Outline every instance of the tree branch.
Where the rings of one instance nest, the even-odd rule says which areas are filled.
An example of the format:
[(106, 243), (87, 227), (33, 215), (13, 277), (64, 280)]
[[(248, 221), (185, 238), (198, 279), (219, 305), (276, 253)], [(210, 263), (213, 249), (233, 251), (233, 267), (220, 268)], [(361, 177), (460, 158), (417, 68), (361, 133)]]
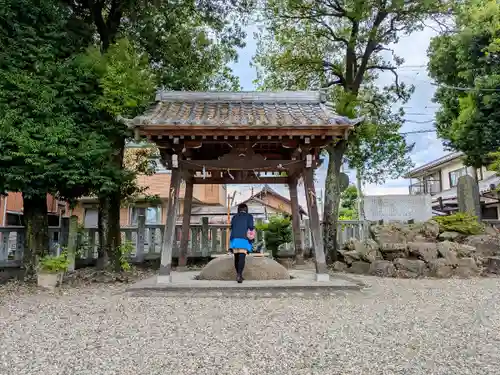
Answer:
[(399, 76), (397, 72), (397, 67), (390, 66), (384, 65), (371, 65), (366, 67), (365, 71), (372, 70), (391, 71), (393, 74), (395, 78), (395, 85), (398, 96), (401, 96), (400, 93), (401, 92), (399, 80)]
[(384, 8), (378, 12), (373, 25), (370, 31), (370, 35), (363, 55), (361, 61), (360, 65), (355, 77), (353, 87), (353, 91), (355, 92), (359, 91), (360, 86), (370, 58), (373, 52), (378, 44), (377, 37), (378, 29), (381, 24), (388, 15), (388, 11)]

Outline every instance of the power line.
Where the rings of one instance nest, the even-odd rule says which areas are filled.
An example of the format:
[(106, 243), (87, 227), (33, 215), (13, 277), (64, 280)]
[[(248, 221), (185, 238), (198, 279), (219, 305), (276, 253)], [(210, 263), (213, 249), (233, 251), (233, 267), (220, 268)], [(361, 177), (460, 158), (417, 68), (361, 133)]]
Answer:
[(417, 134), (428, 133), (432, 133), (437, 131), (434, 129), (426, 129), (424, 130), (420, 130), (404, 132), (398, 133), (401, 135)]
[(491, 92), (500, 92), (500, 89), (479, 88), (471, 87), (465, 87), (451, 86), (443, 84), (430, 83), (434, 86), (441, 87), (448, 89), (456, 90), (461, 91), (472, 91)]

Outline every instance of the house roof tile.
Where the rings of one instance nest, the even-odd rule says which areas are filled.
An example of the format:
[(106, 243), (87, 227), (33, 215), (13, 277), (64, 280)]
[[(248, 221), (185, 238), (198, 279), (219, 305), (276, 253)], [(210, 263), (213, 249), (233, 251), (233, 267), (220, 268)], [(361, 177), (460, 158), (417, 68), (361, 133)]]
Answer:
[(142, 116), (136, 117), (133, 121), (134, 126), (149, 125), (184, 125), (215, 127), (231, 127), (235, 126), (248, 127), (299, 127), (315, 126), (320, 127), (343, 126), (352, 126), (361, 121), (361, 119), (352, 120), (346, 117), (336, 114), (331, 107), (324, 99), (320, 92), (308, 91), (260, 92), (197, 92), (175, 91), (162, 91), (157, 94), (157, 104)]

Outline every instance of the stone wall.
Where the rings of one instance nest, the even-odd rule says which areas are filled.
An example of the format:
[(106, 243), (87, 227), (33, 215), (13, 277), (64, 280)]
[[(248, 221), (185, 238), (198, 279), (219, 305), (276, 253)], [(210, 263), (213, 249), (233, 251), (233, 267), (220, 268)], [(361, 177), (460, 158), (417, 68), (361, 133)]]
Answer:
[(384, 225), (378, 224), (370, 226), (370, 238), (361, 241), (354, 239), (349, 240), (339, 252), (339, 260), (334, 265), (334, 270), (360, 274), (364, 274), (387, 277), (416, 278), (421, 277), (436, 277), (441, 278), (454, 277), (467, 277), (491, 274), (500, 274), (500, 234), (493, 228), (487, 228), (483, 234), (467, 236), (454, 232), (442, 232), (437, 222), (431, 220), (423, 223), (409, 224), (390, 224)]

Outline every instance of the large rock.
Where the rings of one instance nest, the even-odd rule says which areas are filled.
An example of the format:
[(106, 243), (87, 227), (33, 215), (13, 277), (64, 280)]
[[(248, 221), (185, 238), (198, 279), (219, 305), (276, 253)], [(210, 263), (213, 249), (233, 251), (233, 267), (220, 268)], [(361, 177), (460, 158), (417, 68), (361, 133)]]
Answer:
[(427, 263), (435, 259), (437, 259), (438, 255), (437, 248), (437, 244), (433, 242), (409, 242), (408, 245), (408, 249), (410, 254)]
[(334, 262), (334, 263), (332, 267), (334, 271), (339, 272), (345, 272), (347, 268), (347, 265), (345, 263), (338, 261)]
[(396, 269), (392, 262), (385, 260), (377, 260), (372, 263), (371, 263), (369, 271), (370, 274), (375, 276), (386, 277), (394, 277), (396, 274)]
[(408, 225), (408, 231), (406, 235), (408, 242), (414, 242), (423, 238), (430, 242), (434, 242), (439, 234), (439, 225), (436, 221), (431, 220), (421, 223), (417, 223)]
[(486, 271), (493, 274), (500, 275), (500, 257), (488, 257), (485, 262)]
[(408, 231), (408, 227), (409, 226), (397, 223), (384, 225), (380, 224), (372, 225), (370, 229), (373, 237), (378, 244), (381, 245), (387, 243), (406, 243), (406, 235)]
[(480, 274), (480, 270), (475, 261), (473, 258), (462, 258), (457, 260), (457, 265), (455, 269), (454, 267), (454, 274), (459, 277), (466, 278), (479, 275)]
[[(247, 280), (279, 280), (290, 279), (290, 276), (286, 268), (274, 260), (267, 257), (261, 257), (247, 256), (243, 276)], [(207, 264), (201, 271), (198, 278), (204, 280), (236, 280), (236, 273), (234, 267), (234, 259), (230, 256), (223, 256), (214, 259)]]
[(457, 255), (455, 249), (456, 249), (456, 245), (452, 242), (448, 241), (444, 241), (437, 244), (437, 251), (439, 255), (443, 258), (447, 260), (448, 264), (453, 265), (453, 266), (458, 265), (458, 260)]
[(370, 269), (370, 263), (365, 262), (361, 261), (356, 261), (352, 263), (352, 264), (348, 269), (347, 267), (347, 272), (349, 272), (355, 274), (368, 274)]
[(379, 246), (376, 241), (370, 239), (366, 239), (362, 241), (355, 239), (351, 239), (347, 241), (345, 247), (349, 250), (341, 252), (347, 264), (352, 264), (353, 261), (360, 260), (371, 263), (377, 259), (382, 259), (381, 255), (379, 251)]
[(462, 238), (466, 237), (462, 234), (457, 232), (450, 231), (446, 231), (442, 233), (441, 233), (438, 238), (441, 241), (459, 241), (464, 239)]
[(395, 259), (393, 263), (396, 269), (396, 276), (404, 278), (415, 278), (419, 277), (426, 276), (428, 272), (425, 262), (421, 260), (413, 259), (409, 259), (399, 258)]
[(405, 243), (381, 243), (380, 246), (380, 251), (382, 255), (382, 257), (386, 260), (392, 261), (395, 259), (400, 258), (404, 258), (408, 255), (407, 252), (407, 244)]
[(496, 256), (500, 256), (500, 237), (484, 234), (474, 235), (469, 236), (462, 242), (466, 245), (472, 246), (476, 248), (476, 252), (479, 256), (483, 257)]
[(441, 258), (432, 260), (428, 263), (429, 269), (429, 275), (433, 277), (442, 278), (448, 278), (452, 276), (453, 276), (453, 266), (449, 264), (448, 263), (445, 258)]
[(454, 243), (455, 245), (455, 249), (456, 253), (459, 258), (465, 258), (472, 257), (476, 252), (476, 248), (472, 246), (462, 244), (458, 243)]

